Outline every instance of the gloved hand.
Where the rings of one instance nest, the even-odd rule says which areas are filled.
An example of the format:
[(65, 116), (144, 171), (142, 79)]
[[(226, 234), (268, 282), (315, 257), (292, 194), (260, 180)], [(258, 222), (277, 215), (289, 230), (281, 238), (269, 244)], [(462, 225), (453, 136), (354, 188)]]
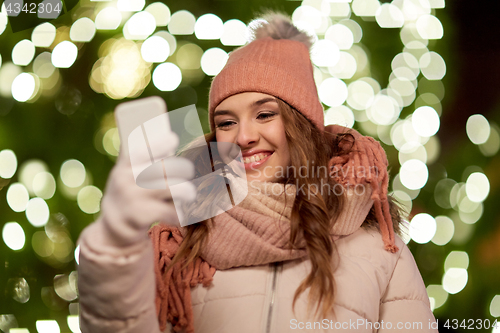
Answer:
[[(159, 222), (174, 226), (180, 226), (178, 217), (168, 185), (166, 185), (166, 189), (148, 189), (139, 187), (135, 181), (129, 156), (121, 152), (116, 163), (109, 176), (101, 206), (101, 214), (97, 222), (107, 243), (113, 246), (123, 247), (135, 244), (148, 238), (147, 233), (152, 223)], [(193, 201), (196, 197), (196, 188), (189, 180), (194, 177), (194, 166), (192, 162), (182, 157), (171, 156), (171, 146), (158, 158), (164, 157), (163, 161), (168, 177), (169, 184), (176, 183), (176, 197), (186, 202)], [(157, 179), (148, 178), (148, 182), (168, 183), (162, 174), (153, 174)], [(136, 161), (134, 163), (151, 164), (151, 161)]]

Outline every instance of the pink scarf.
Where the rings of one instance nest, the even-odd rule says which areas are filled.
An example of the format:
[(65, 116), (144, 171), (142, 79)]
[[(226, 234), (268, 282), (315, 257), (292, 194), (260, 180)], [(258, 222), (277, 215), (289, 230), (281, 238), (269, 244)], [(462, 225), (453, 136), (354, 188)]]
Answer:
[[(236, 267), (261, 265), (281, 261), (291, 260), (304, 257), (307, 253), (304, 239), (298, 239), (298, 249), (290, 250), (288, 246), (290, 237), (290, 216), (296, 189), (293, 185), (284, 185), (276, 183), (252, 182), (247, 197), (237, 206), (211, 219), (213, 226), (210, 232), (208, 242), (200, 257), (183, 271), (179, 262), (170, 271), (166, 270), (183, 240), (183, 230), (165, 225), (157, 225), (150, 229), (149, 234), (154, 246), (155, 260), (156, 265), (155, 270), (157, 285), (156, 307), (161, 329), (165, 329), (168, 320), (176, 332), (185, 328), (187, 333), (194, 333), (192, 304), (190, 289), (200, 283), (207, 287), (211, 282), (217, 268), (221, 270)], [(345, 209), (339, 218), (339, 222), (331, 239), (336, 240), (342, 235), (352, 233), (360, 227), (373, 204), (369, 191), (362, 197), (349, 194)]]

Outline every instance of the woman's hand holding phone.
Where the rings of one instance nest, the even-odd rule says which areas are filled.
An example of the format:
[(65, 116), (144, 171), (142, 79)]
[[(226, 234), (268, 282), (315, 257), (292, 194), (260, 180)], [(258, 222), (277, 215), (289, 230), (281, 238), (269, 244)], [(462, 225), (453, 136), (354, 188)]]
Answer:
[[(147, 238), (147, 232), (152, 223), (159, 222), (174, 226), (180, 226), (178, 216), (173, 202), (171, 193), (168, 188), (163, 190), (157, 189), (145, 189), (138, 186), (135, 182), (132, 172), (130, 160), (126, 157), (119, 157), (109, 176), (104, 196), (102, 200), (100, 222), (105, 228), (108, 238), (117, 246), (125, 246), (134, 244)], [(176, 177), (185, 180), (180, 186), (185, 186), (184, 199), (185, 201), (193, 200), (196, 196), (195, 186), (189, 181), (194, 176), (194, 166), (191, 170), (184, 165), (193, 165), (190, 161), (180, 157), (168, 157), (170, 165), (175, 164), (181, 164), (184, 168), (175, 168), (180, 172)]]
[[(135, 166), (140, 165), (145, 166), (153, 164), (149, 154), (134, 154), (133, 149), (138, 149), (133, 141), (128, 141), (131, 131), (145, 123), (145, 120), (152, 119), (159, 116), (165, 117), (166, 108), (163, 101), (156, 97), (151, 97), (145, 99), (124, 103), (117, 107), (116, 115), (122, 141), (119, 157), (109, 176), (101, 206), (101, 215), (98, 222), (106, 240), (112, 245), (121, 247), (131, 245), (148, 238), (147, 233), (152, 223), (159, 222), (174, 226), (180, 226), (180, 222), (168, 184), (172, 184), (176, 183), (176, 201), (189, 202), (196, 198), (196, 188), (190, 181), (194, 176), (194, 166), (192, 162), (185, 158), (173, 156), (179, 142), (177, 135), (170, 130), (170, 124), (166, 124), (165, 128), (161, 127), (161, 135), (152, 135), (147, 137), (149, 148), (154, 147), (155, 161), (162, 164), (163, 172), (159, 173), (146, 173), (148, 183), (164, 184), (164, 189), (151, 189), (140, 187), (136, 181), (131, 163), (130, 155)], [(168, 173), (168, 183), (166, 179)]]

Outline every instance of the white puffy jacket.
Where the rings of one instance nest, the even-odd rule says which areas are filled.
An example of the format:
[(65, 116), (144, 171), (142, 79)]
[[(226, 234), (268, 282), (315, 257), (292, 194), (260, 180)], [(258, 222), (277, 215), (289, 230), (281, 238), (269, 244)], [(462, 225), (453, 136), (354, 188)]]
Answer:
[[(425, 287), (411, 252), (401, 239), (396, 236), (396, 244), (400, 250), (394, 254), (385, 251), (380, 233), (373, 229), (359, 228), (356, 232), (335, 242), (341, 260), (335, 274), (336, 287), (335, 318), (307, 318), (307, 292), (301, 294), (295, 305), (295, 313), (291, 310), (294, 292), (310, 270), (310, 261), (304, 259), (259, 266), (216, 271), (212, 286), (206, 288), (200, 285), (192, 289), (195, 333), (240, 333), (323, 332), (339, 330), (345, 332), (438, 332)], [(79, 282), (81, 313), (81, 329), (83, 333), (160, 333), (155, 310), (155, 283), (154, 279), (152, 245), (145, 242), (123, 250), (103, 246), (102, 236), (93, 225), (85, 229), (80, 239), (81, 248), (80, 257)]]

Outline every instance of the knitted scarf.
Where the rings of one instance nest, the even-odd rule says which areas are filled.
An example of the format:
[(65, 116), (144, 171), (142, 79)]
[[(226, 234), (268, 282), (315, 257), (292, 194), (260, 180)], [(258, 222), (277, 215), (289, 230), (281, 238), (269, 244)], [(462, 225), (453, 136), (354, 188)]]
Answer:
[[(248, 187), (248, 195), (241, 203), (229, 210), (211, 219), (212, 225), (206, 247), (202, 250), (202, 255), (182, 270), (182, 262), (177, 262), (171, 269), (167, 270), (183, 239), (185, 230), (161, 224), (157, 225), (150, 229), (149, 235), (153, 243), (157, 292), (156, 307), (161, 331), (167, 327), (167, 321), (171, 323), (175, 332), (185, 329), (186, 333), (194, 333), (194, 321), (191, 300), (191, 288), (201, 283), (205, 287), (209, 286), (217, 269), (222, 270), (235, 267), (260, 265), (300, 258), (307, 256), (305, 240), (299, 236), (295, 249), (289, 249), (290, 231), (290, 216), (296, 192), (295, 185), (252, 181)], [(364, 137), (352, 129), (353, 141), (340, 142), (350, 146), (348, 155), (332, 157), (329, 164), (332, 178), (346, 187), (346, 202), (332, 231), (332, 240), (355, 232), (363, 223), (372, 206), (374, 206), (386, 250), (397, 253), (387, 197), (388, 176), (387, 171), (387, 160), (380, 144), (371, 138)], [(364, 195), (358, 195), (350, 185), (366, 185)], [(324, 129), (333, 133), (344, 132), (346, 128), (329, 126)], [(368, 171), (371, 167), (377, 171), (370, 174), (358, 172), (360, 167)]]
[[(372, 191), (372, 198), (374, 202), (375, 213), (386, 250), (392, 253), (398, 252), (398, 248), (395, 244), (394, 230), (387, 196), (388, 192), (389, 175), (387, 170), (388, 166), (387, 157), (379, 142), (371, 137), (362, 135), (354, 130), (350, 130), (346, 133), (351, 136), (353, 140), (348, 139), (340, 141), (340, 148), (350, 152), (348, 154), (332, 157), (329, 162), (330, 176), (336, 181), (346, 187), (358, 184), (370, 184)], [(325, 131), (336, 134), (344, 133), (347, 128), (337, 125), (330, 125), (325, 127)]]

